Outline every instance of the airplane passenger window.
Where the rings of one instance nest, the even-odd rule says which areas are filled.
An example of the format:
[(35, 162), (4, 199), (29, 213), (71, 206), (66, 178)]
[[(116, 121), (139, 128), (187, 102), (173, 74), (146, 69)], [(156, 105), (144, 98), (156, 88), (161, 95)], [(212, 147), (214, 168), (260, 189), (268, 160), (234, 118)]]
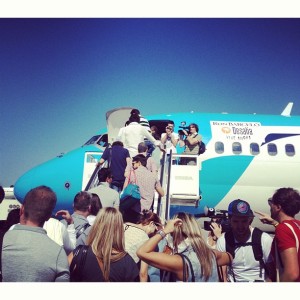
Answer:
[(216, 153), (221, 154), (224, 152), (224, 146), (223, 142), (216, 142), (215, 145), (215, 149)]
[(258, 155), (260, 153), (260, 149), (258, 144), (256, 143), (251, 143), (250, 146), (250, 153), (254, 155)]
[(273, 143), (269, 143), (268, 146), (268, 151), (269, 155), (273, 156), (277, 155), (277, 146)]
[(294, 145), (290, 144), (286, 144), (285, 147), (285, 151), (287, 156), (294, 156), (295, 154), (295, 150)]
[(232, 150), (234, 154), (240, 154), (242, 152), (242, 148), (241, 143), (237, 142), (234, 142), (232, 145)]

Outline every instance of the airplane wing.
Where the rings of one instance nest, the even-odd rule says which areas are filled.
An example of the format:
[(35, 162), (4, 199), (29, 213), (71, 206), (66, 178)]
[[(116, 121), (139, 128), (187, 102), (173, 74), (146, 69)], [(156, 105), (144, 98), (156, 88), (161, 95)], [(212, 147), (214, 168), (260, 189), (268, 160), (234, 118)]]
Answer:
[(108, 142), (111, 144), (115, 141), (120, 129), (121, 128), (125, 126), (125, 122), (129, 119), (131, 110), (134, 108), (130, 107), (121, 107), (109, 111), (106, 113), (106, 117), (108, 136)]

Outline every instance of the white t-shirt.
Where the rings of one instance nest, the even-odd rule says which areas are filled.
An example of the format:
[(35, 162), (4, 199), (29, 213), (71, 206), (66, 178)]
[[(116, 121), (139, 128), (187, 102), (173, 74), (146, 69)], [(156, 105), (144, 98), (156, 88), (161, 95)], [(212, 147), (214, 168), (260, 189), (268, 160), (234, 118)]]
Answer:
[[(256, 280), (265, 280), (264, 273), (265, 269), (262, 269), (262, 277), (260, 277), (260, 265), (259, 261), (255, 260), (252, 245), (242, 246), (235, 250), (235, 257), (232, 262), (233, 269), (235, 278), (237, 282), (252, 282)], [(265, 263), (268, 262), (272, 243), (273, 239), (269, 234), (263, 233), (261, 238), (263, 254), (263, 259)], [(218, 238), (217, 243), (216, 249), (223, 252), (226, 252), (225, 239), (225, 235), (223, 234)], [(234, 281), (231, 270), (227, 267), (228, 273), (228, 277), (231, 282)], [(254, 228), (251, 228), (251, 237), (245, 242), (247, 243), (252, 241), (252, 234)]]
[(125, 223), (124, 225), (125, 235), (125, 249), (134, 260), (137, 264), (140, 260), (136, 253), (139, 247), (146, 242), (149, 238), (145, 231), (141, 229), (134, 226), (131, 226)]
[(45, 222), (43, 228), (47, 231), (47, 235), (54, 241), (65, 249), (67, 255), (75, 249), (76, 245), (76, 233), (75, 229), (74, 224), (71, 224), (66, 227), (63, 223), (56, 219), (52, 218), (49, 219), (49, 220)]
[(118, 135), (118, 139), (122, 141), (123, 143), (125, 148), (127, 148), (129, 152), (131, 157), (132, 157), (138, 154), (138, 145), (140, 142), (144, 142), (144, 138), (146, 138), (154, 144), (159, 146), (160, 142), (160, 141), (155, 140), (153, 136), (147, 131), (145, 127), (144, 127), (138, 123), (134, 122), (133, 122), (128, 125), (128, 126), (121, 128)]

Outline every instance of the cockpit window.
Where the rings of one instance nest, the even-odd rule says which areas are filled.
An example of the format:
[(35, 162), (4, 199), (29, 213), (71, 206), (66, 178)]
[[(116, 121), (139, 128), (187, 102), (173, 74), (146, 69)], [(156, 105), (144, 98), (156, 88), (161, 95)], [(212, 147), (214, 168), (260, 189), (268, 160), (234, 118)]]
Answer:
[(94, 136), (85, 143), (84, 145), (89, 145), (97, 143), (98, 145), (102, 147), (106, 147), (108, 144), (108, 135), (106, 134), (102, 134), (104, 135), (98, 135)]
[(94, 136), (87, 141), (84, 145), (89, 145), (93, 144), (99, 139), (100, 135), (95, 135), (97, 136)]
[(108, 143), (108, 136), (107, 134), (103, 134), (99, 140), (97, 142), (98, 145), (102, 147), (107, 147)]

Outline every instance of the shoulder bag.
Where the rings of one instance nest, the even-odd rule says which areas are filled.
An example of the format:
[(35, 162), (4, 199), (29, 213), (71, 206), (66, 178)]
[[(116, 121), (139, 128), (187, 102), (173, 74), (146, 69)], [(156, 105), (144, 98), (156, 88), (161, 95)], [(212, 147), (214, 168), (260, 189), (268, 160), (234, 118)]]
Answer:
[[(195, 282), (195, 278), (193, 268), (191, 262), (187, 256), (181, 253), (177, 253), (173, 255), (177, 255), (181, 256), (183, 263), (183, 282), (187, 282), (188, 280), (188, 274), (189, 274), (188, 270), (190, 269), (192, 277), (192, 282)], [(177, 280), (175, 273), (168, 271), (162, 271), (161, 274), (161, 282), (176, 282)], [(187, 266), (186, 262), (187, 260), (188, 264)]]
[[(122, 192), (120, 196), (120, 210), (121, 212), (126, 210), (130, 208), (135, 204), (140, 201), (141, 197), (139, 187), (137, 184), (137, 180), (136, 175), (134, 171), (130, 172), (128, 180), (128, 184)], [(134, 172), (133, 173), (135, 177), (135, 181), (130, 183), (130, 177), (132, 172)]]

